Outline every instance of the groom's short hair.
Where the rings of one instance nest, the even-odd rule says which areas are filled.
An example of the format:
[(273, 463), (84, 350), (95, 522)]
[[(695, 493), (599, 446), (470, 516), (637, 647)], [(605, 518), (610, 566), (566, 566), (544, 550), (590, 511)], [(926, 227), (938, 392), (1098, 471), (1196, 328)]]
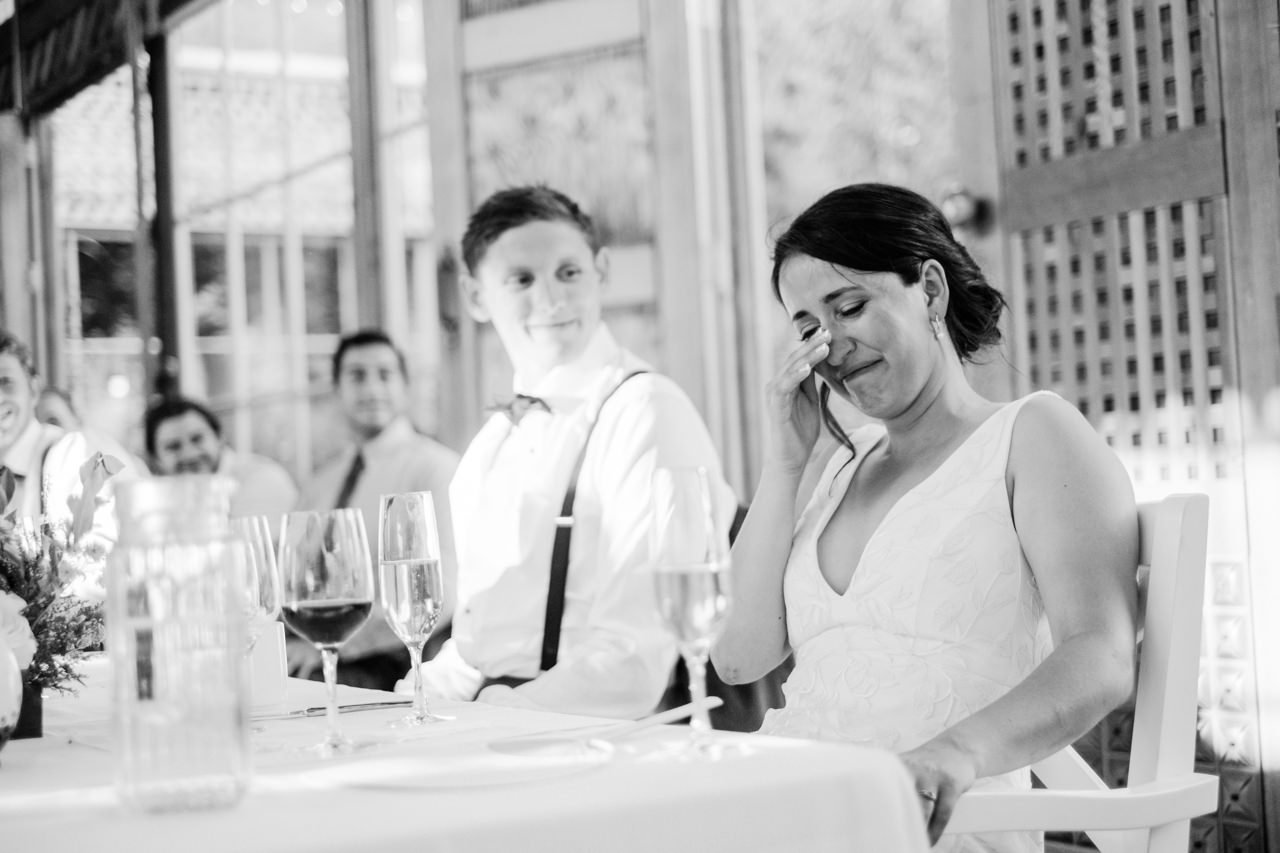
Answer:
[(589, 215), (569, 196), (548, 186), (539, 184), (508, 188), (491, 194), (472, 214), (462, 241), (462, 252), (467, 271), (474, 277), (490, 246), (507, 231), (535, 221), (563, 221), (575, 227), (582, 233), (593, 253), (598, 251), (601, 247), (595, 224)]

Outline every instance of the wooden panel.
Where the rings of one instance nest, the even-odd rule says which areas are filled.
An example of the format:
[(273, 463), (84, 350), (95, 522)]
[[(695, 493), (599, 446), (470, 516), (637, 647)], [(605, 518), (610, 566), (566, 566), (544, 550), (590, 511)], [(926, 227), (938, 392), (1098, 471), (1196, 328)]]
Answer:
[[(175, 58), (167, 33), (149, 40), (147, 47), (150, 64), (148, 86), (151, 102), (151, 127), (154, 156), (155, 225), (154, 236), (154, 275), (140, 278), (136, 284), (139, 333), (144, 339), (157, 338), (160, 344), (159, 360), (148, 350), (144, 350), (145, 392), (159, 391), (166, 393), (175, 390), (179, 383), (182, 361), (178, 304), (179, 270), (176, 213), (178, 198), (174, 101), (174, 84), (176, 80)], [(174, 367), (173, 358), (178, 359), (178, 369)], [(184, 249), (190, 251), (189, 242)]]
[(427, 69), (428, 114), (431, 118), (430, 147), (431, 173), (431, 194), (435, 224), (432, 237), (436, 258), (440, 322), (446, 331), (440, 377), (440, 398), (455, 403), (443, 409), (439, 438), (450, 446), (463, 447), (477, 429), (481, 417), (479, 351), (475, 323), (463, 308), (458, 280), (462, 266), (458, 247), (471, 208), (466, 151), (466, 127), (462, 87), (462, 41), (460, 11), (458, 2), (430, 2), (423, 4)]
[[(737, 339), (738, 373), (723, 380), (739, 386), (740, 396), (737, 412), (729, 412), (729, 419), (743, 430), (739, 459), (730, 459), (725, 448), (721, 451), (730, 479), (744, 499), (755, 492), (764, 454), (764, 389), (775, 368), (772, 344), (779, 308), (770, 288), (765, 285), (771, 271), (768, 245), (759, 237), (767, 232), (763, 139), (755, 4), (730, 1), (724, 4), (726, 43), (726, 110), (731, 228), (738, 326), (741, 331)], [(986, 197), (994, 197), (994, 187), (974, 188)]]
[[(1026, 284), (1026, 296), (1010, 302), (1016, 328), (1028, 329), (1027, 356), (1017, 364), (1030, 367), (1032, 386), (1051, 388), (1073, 402), (1126, 452), (1132, 452), (1135, 474), (1160, 480), (1195, 479), (1202, 471), (1209, 477), (1225, 448), (1211, 441), (1211, 428), (1234, 429), (1223, 408), (1224, 376), (1221, 368), (1227, 320), (1217, 298), (1220, 242), (1208, 238), (1217, 230), (1214, 199), (1197, 199), (1021, 230), (1011, 242), (1016, 277)], [(1195, 477), (1170, 467), (1187, 453), (1197, 457)], [(1211, 368), (1208, 355), (1211, 351), (1219, 363)]]
[[(377, 29), (377, 4), (352, 4), (345, 17), (349, 76), (349, 106), (352, 135), (351, 160), (352, 164), (354, 216), (352, 233), (354, 278), (365, 285), (357, 291), (358, 311), (355, 326), (381, 326), (384, 318), (384, 301), (388, 295), (388, 270), (384, 269), (381, 236), (383, 232), (382, 149), (377, 138), (384, 119), (384, 103), (377, 95), (375, 84), (379, 62), (386, 62), (388, 58), (374, 49), (373, 39)], [(398, 257), (393, 256), (396, 270), (403, 268)], [(403, 295), (403, 278), (401, 274), (399, 295)]]
[(603, 242), (613, 247), (653, 242), (655, 185), (658, 170), (654, 153), (654, 100), (651, 96), (644, 48), (637, 44), (615, 50), (576, 55), (539, 64), (468, 76), (464, 85), (469, 193), (476, 203), (504, 187), (543, 182), (570, 195), (591, 214)]
[(0, 325), (27, 341), (32, 341), (34, 330), (33, 307), (27, 285), (27, 269), (29, 250), (26, 155), (27, 145), (21, 122), (15, 114), (0, 114)]
[[(1127, 466), (1140, 498), (1183, 490), (1208, 491), (1220, 505), (1216, 548), (1239, 548), (1244, 479), (1236, 458), (1241, 422), (1223, 366), (1231, 351), (1228, 331), (1235, 322), (1220, 295), (1231, 291), (1222, 239), (1227, 201), (1222, 195), (1139, 206), (1129, 210), (1025, 228), (1010, 236), (1011, 257), (1019, 260), (1013, 272), (1027, 287), (1027, 298), (1011, 302), (1015, 328), (1029, 328), (1035, 339), (1027, 347), (1033, 382), (1077, 403)], [(1207, 687), (1201, 698), (1206, 769), (1217, 774), (1230, 767), (1232, 780), (1257, 785), (1262, 733), (1255, 712), (1250, 668), (1256, 645), (1248, 615), (1247, 572), (1242, 568), (1216, 598), (1229, 598), (1236, 611), (1222, 622), (1223, 643), (1211, 644), (1203, 665)], [(1115, 740), (1114, 749), (1090, 758), (1106, 778), (1123, 781), (1128, 759), (1128, 732), (1111, 731), (1118, 717), (1113, 713), (1103, 725), (1103, 735)], [(1220, 826), (1260, 834), (1261, 800), (1223, 815)], [(1224, 796), (1231, 792), (1224, 774)]]
[(250, 395), (253, 355), (248, 342), (248, 309), (245, 278), (245, 244), (242, 226), (238, 219), (236, 205), (228, 207), (224, 249), (224, 260), (226, 273), (228, 337), (231, 348), (230, 355), (233, 397), (230, 424), (224, 424), (224, 435), (235, 448), (252, 449)]
[[(991, 51), (992, 28), (990, 8), (986, 0), (955, 0), (950, 4), (951, 26), (949, 45), (953, 56), (962, 57), (968, 73), (949, 75), (956, 138), (966, 140), (965, 155), (956, 162), (956, 181), (977, 199), (994, 200), (1000, 196), (1000, 151), (1009, 147), (1012, 131), (1009, 121), (1000, 117), (1007, 108), (1004, 99), (997, 96)], [(1015, 397), (1026, 380), (1012, 365), (1027, 364), (1027, 353), (1016, 351), (1025, 335), (1015, 324), (1022, 311), (1006, 313), (1001, 326), (1004, 354), (967, 367), (966, 372), (975, 388), (991, 400), (1007, 400)], [(1007, 271), (1020, 265), (1005, 257), (1006, 247), (997, 228), (963, 228), (959, 236), (992, 285), (1002, 290), (1011, 305), (1025, 297), (1018, 277), (1007, 275)], [(761, 228), (746, 233), (766, 233)]]
[[(1280, 596), (1280, 529), (1274, 509), (1280, 505), (1280, 421), (1274, 415), (1280, 394), (1280, 307), (1277, 303), (1275, 271), (1280, 268), (1280, 154), (1277, 150), (1277, 120), (1280, 116), (1280, 46), (1277, 39), (1280, 11), (1275, 1), (1221, 2), (1218, 9), (1219, 53), (1223, 60), (1222, 93), (1229, 193), (1226, 204), (1231, 267), (1230, 312), (1243, 429), (1241, 462), (1247, 471), (1245, 499), (1249, 526), (1247, 570), (1253, 585), (1251, 597), (1259, 704), (1252, 724), (1257, 725), (1262, 769), (1273, 775), (1280, 767), (1280, 696), (1280, 668), (1272, 663), (1280, 642), (1280, 621), (1274, 617), (1274, 605)], [(1263, 828), (1272, 848), (1280, 838), (1280, 785), (1267, 787), (1264, 819), (1249, 826), (1260, 835)]]
[(689, 37), (684, 0), (655, 0), (647, 4), (649, 37), (647, 56), (654, 105), (655, 158), (663, 166), (657, 175), (655, 213), (661, 332), (668, 358), (668, 372), (704, 412), (708, 394), (698, 349), (703, 327), (703, 299), (690, 299), (690, 289), (700, 284), (695, 277), (691, 282), (689, 272), (703, 250), (694, 201), (699, 178), (692, 124), (694, 108), (690, 83), (692, 71), (688, 47)]
[(1083, 398), (1086, 402), (1085, 411), (1094, 412), (1099, 410), (1103, 386), (1115, 380), (1115, 361), (1113, 357), (1114, 339), (1117, 328), (1112, 319), (1113, 294), (1095, 269), (1095, 259), (1100, 253), (1105, 259), (1105, 222), (1096, 219), (1079, 223), (1080, 239), (1078, 248), (1079, 280), (1087, 308), (1086, 327), (1089, 331), (1089, 348), (1085, 357), (1090, 370), (1087, 393)]
[(1109, 214), (1157, 203), (1167, 204), (1187, 198), (1219, 195), (1226, 191), (1222, 162), (1221, 132), (1216, 128), (1202, 127), (1163, 137), (1143, 145), (1094, 152), (1052, 162), (1032, 169), (1006, 170), (1003, 180), (1006, 195), (1003, 204), (1002, 220), (1020, 226), (1037, 226), (1058, 221), (1068, 221), (1100, 214)]
[(1029, 292), (1032, 279), (1021, 274), (1027, 263), (1024, 240), (1010, 238), (1008, 269), (1018, 271), (1010, 277), (1010, 284), (1006, 290), (1011, 316), (1009, 326), (1012, 333), (1011, 347), (1015, 372), (1014, 392), (1018, 397), (1027, 394), (1035, 387), (1029, 371), (1033, 369), (1035, 353), (1030, 344), (1032, 338), (1037, 332), (1028, 304), (1032, 297)]
[(463, 68), (466, 74), (510, 66), (518, 66), (577, 53), (639, 41), (643, 34), (638, 0), (553, 0), (467, 20), (463, 25)]
[(602, 304), (607, 309), (633, 308), (653, 305), (655, 301), (655, 254), (652, 244), (639, 244), (638, 245), (610, 247), (609, 276), (602, 294)]
[(1040, 228), (1040, 240), (1043, 250), (1042, 260), (1046, 293), (1051, 306), (1050, 330), (1053, 355), (1050, 370), (1050, 379), (1065, 399), (1075, 399), (1075, 367), (1077, 363), (1071, 318), (1071, 295), (1065, 282), (1062, 246), (1064, 227), (1058, 223)]
[(455, 0), (461, 5), (463, 18), (468, 19), (510, 11), (520, 7), (536, 5), (547, 2), (549, 0)]
[[(1122, 224), (1119, 216), (1104, 217), (1099, 216), (1091, 218), (1090, 231), (1096, 242), (1090, 266), (1093, 272), (1095, 287), (1104, 288), (1108, 291), (1108, 302), (1111, 307), (1109, 335), (1111, 344), (1108, 359), (1110, 376), (1101, 383), (1115, 398), (1128, 399), (1129, 395), (1136, 392), (1137, 383), (1136, 356), (1132, 350), (1132, 341), (1126, 336), (1126, 325), (1129, 321), (1127, 313), (1130, 308), (1124, 297), (1124, 288), (1113, 285), (1118, 276), (1122, 239)], [(1131, 374), (1129, 366), (1131, 357), (1135, 368)], [(1103, 365), (1099, 364), (1099, 376), (1103, 378)]]
[(1126, 146), (1192, 127), (1212, 126), (1218, 116), (1216, 58), (1213, 48), (1214, 20), (1212, 2), (1153, 0), (1056, 0), (996, 0), (994, 52), (998, 92), (1014, 95), (1001, 131), (1012, 134), (1012, 145), (1005, 144), (1003, 154), (1006, 169), (1028, 168), (1094, 151)]

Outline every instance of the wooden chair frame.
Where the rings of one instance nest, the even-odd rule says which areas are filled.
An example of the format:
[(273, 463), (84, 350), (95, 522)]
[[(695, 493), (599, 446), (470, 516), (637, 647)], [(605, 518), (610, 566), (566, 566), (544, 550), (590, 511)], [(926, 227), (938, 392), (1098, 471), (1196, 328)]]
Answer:
[(1191, 818), (1217, 811), (1219, 786), (1216, 776), (1194, 772), (1198, 680), (1209, 500), (1203, 494), (1180, 494), (1140, 505), (1139, 609), (1140, 643), (1132, 744), (1126, 788), (1110, 789), (1071, 746), (1031, 766), (1044, 788), (1015, 792), (970, 792), (961, 798), (946, 829), (947, 834), (1028, 830), (1087, 832), (1101, 853), (1187, 853)]

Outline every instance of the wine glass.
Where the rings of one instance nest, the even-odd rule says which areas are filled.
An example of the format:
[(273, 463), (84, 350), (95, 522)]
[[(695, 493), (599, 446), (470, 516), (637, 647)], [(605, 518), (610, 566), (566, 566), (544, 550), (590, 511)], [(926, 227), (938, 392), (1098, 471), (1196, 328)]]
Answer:
[(394, 632), (405, 644), (410, 652), (414, 689), (413, 711), (393, 726), (416, 726), (443, 721), (450, 718), (435, 715), (427, 709), (422, 680), (421, 667), (423, 650), (440, 615), (443, 597), (439, 538), (433, 500), (430, 492), (421, 491), (381, 496), (379, 519), (379, 593), (386, 620)]
[(715, 757), (708, 738), (711, 727), (708, 712), (703, 703), (706, 698), (706, 669), (711, 647), (722, 629), (729, 610), (729, 545), (726, 530), (718, 526), (708, 474), (704, 468), (657, 468), (653, 476), (651, 497), (653, 513), (650, 541), (656, 595), (660, 613), (674, 635), (689, 674), (690, 698), (695, 704), (690, 722), (692, 751)]
[(368, 620), (373, 606), (374, 578), (362, 513), (354, 508), (318, 512), (296, 512), (286, 515), (281, 528), (279, 558), (283, 596), (282, 613), (285, 623), (299, 636), (315, 645), (321, 653), (327, 694), (327, 734), (321, 742), (310, 749), (325, 758), (353, 751), (358, 746), (339, 732), (336, 681), (338, 648), (353, 636)]
[(231, 532), (242, 539), (246, 546), (246, 559), (247, 575), (245, 580), (248, 622), (248, 641), (245, 651), (246, 655), (252, 654), (254, 648), (265, 630), (281, 615), (281, 581), (269, 524), (265, 516), (260, 515), (230, 519)]

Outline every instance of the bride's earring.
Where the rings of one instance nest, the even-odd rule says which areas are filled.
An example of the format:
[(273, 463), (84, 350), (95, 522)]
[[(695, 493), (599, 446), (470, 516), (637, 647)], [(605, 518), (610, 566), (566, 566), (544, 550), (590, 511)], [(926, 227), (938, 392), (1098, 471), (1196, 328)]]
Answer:
[(938, 314), (932, 316), (930, 321), (933, 331), (934, 337), (940, 339), (943, 333), (944, 326), (942, 321)]

